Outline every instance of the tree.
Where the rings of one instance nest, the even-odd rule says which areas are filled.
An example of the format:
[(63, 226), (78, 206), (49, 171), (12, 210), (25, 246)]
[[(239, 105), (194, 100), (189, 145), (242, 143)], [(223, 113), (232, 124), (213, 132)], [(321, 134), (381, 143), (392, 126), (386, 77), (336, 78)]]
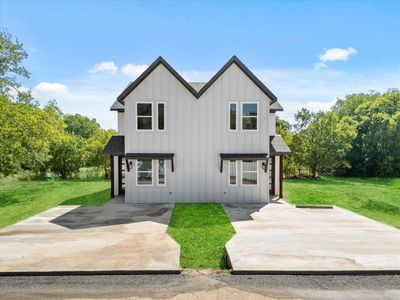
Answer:
[(50, 154), (51, 158), (49, 164), (52, 171), (61, 176), (61, 178), (65, 179), (70, 177), (74, 174), (78, 172), (80, 168), (84, 165), (83, 155), (82, 142), (81, 138), (69, 135), (65, 135), (56, 141), (53, 141), (50, 145)]
[(304, 109), (296, 115), (297, 126), (300, 130), (296, 134), (293, 141), (295, 156), (300, 165), (304, 165), (310, 168), (313, 177), (317, 177), (318, 172), (324, 172), (329, 173), (334, 171), (338, 166), (347, 167), (348, 163), (344, 161), (344, 157), (351, 148), (351, 143), (356, 135), (355, 126), (354, 122), (349, 118), (340, 119), (337, 113), (333, 112), (323, 113), (324, 112), (312, 113)]
[(102, 151), (107, 143), (111, 137), (117, 133), (113, 130), (108, 130), (100, 129), (91, 137), (87, 141), (85, 150), (87, 154), (87, 158), (86, 165), (90, 167), (102, 167), (106, 179), (110, 176), (110, 160), (108, 156), (104, 155)]
[(67, 133), (76, 135), (81, 137), (85, 139), (87, 139), (94, 135), (99, 129), (100, 131), (100, 126), (94, 118), (93, 119), (83, 116), (79, 114), (76, 114), (72, 115), (66, 115), (64, 116), (64, 120), (67, 126), (65, 130), (66, 130)]
[(18, 42), (18, 40), (13, 41), (11, 35), (5, 30), (0, 33), (0, 93), (4, 95), (9, 93), (11, 89), (17, 91), (20, 86), (18, 82), (16, 77), (19, 76), (26, 78), (29, 78), (30, 74), (23, 66), (21, 66), (22, 61), (28, 57), (27, 53), (24, 49), (22, 43)]

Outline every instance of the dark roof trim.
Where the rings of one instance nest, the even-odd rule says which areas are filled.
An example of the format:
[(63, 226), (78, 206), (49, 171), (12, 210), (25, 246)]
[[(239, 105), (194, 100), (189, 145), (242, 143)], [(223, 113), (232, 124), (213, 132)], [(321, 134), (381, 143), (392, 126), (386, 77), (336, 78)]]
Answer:
[(163, 64), (172, 75), (174, 75), (179, 82), (196, 98), (200, 98), (211, 85), (228, 69), (231, 64), (235, 63), (252, 81), (255, 85), (259, 88), (271, 99), (270, 103), (274, 103), (277, 99), (277, 98), (256, 76), (234, 55), (198, 92), (181, 76), (160, 56), (132, 83), (117, 97), (117, 100), (122, 103), (125, 98), (148, 76), (156, 69), (159, 64)]
[(221, 160), (266, 160), (268, 157), (268, 153), (220, 153), (220, 156)]
[[(226, 160), (268, 160), (268, 153), (220, 153), (220, 159), (221, 157), (220, 166), (220, 173), (224, 172), (223, 171), (223, 161)], [(267, 168), (264, 168), (265, 172), (267, 171)]]
[(129, 159), (173, 159), (174, 155), (174, 153), (126, 153), (126, 158)]
[(124, 156), (125, 154), (125, 148), (124, 150), (125, 144), (125, 137), (123, 136), (112, 136), (106, 145), (103, 150), (103, 154), (106, 154), (114, 156)]
[(111, 111), (124, 112), (124, 109), (116, 109), (110, 108), (110, 112)]

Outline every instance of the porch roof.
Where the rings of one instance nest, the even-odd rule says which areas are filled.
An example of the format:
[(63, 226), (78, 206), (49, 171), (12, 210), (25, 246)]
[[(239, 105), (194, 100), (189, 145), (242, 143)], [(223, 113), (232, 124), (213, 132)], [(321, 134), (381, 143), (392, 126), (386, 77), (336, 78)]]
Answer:
[(270, 154), (271, 156), (286, 155), (291, 153), (291, 150), (288, 146), (283, 139), (281, 135), (277, 135), (273, 136), (270, 136)]
[(124, 143), (125, 145), (125, 140), (123, 135), (115, 135), (117, 136), (112, 136), (108, 142), (103, 150), (103, 154), (106, 154), (114, 156), (124, 156), (125, 154)]

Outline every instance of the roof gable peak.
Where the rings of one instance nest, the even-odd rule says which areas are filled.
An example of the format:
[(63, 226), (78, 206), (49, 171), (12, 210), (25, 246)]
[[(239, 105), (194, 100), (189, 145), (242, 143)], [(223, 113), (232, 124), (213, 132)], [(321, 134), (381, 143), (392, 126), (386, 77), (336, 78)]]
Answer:
[(200, 98), (215, 81), (234, 63), (252, 80), (255, 85), (259, 88), (271, 99), (271, 103), (273, 103), (278, 99), (256, 76), (241, 62), (237, 56), (233, 55), (229, 61), (198, 91), (196, 91), (191, 84), (190, 84), (171, 66), (168, 63), (162, 56), (159, 56), (145, 71), (120, 94), (117, 98), (119, 102), (123, 103), (124, 99), (148, 76), (161, 64), (196, 98)]

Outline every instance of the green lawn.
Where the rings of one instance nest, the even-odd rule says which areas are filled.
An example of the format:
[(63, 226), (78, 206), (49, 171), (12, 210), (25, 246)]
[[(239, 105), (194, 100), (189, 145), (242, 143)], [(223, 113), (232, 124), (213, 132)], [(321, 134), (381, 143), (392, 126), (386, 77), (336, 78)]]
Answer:
[(39, 213), (52, 207), (62, 204), (72, 205), (75, 204), (100, 204), (105, 202), (110, 199), (110, 182), (104, 179), (54, 180), (46, 180), (20, 181), (4, 178), (0, 180), (0, 228), (12, 224)]
[(338, 206), (355, 212), (384, 223), (400, 228), (400, 178), (389, 179), (375, 178), (357, 178), (335, 177), (323, 177), (318, 179), (286, 179), (284, 183), (284, 188), (285, 198), (290, 202), (294, 204), (329, 204)]
[(176, 204), (169, 225), (167, 232), (181, 245), (180, 263), (182, 268), (210, 268), (221, 269), (226, 268), (224, 257), (224, 246), (235, 233), (233, 228), (221, 205), (219, 204)]

